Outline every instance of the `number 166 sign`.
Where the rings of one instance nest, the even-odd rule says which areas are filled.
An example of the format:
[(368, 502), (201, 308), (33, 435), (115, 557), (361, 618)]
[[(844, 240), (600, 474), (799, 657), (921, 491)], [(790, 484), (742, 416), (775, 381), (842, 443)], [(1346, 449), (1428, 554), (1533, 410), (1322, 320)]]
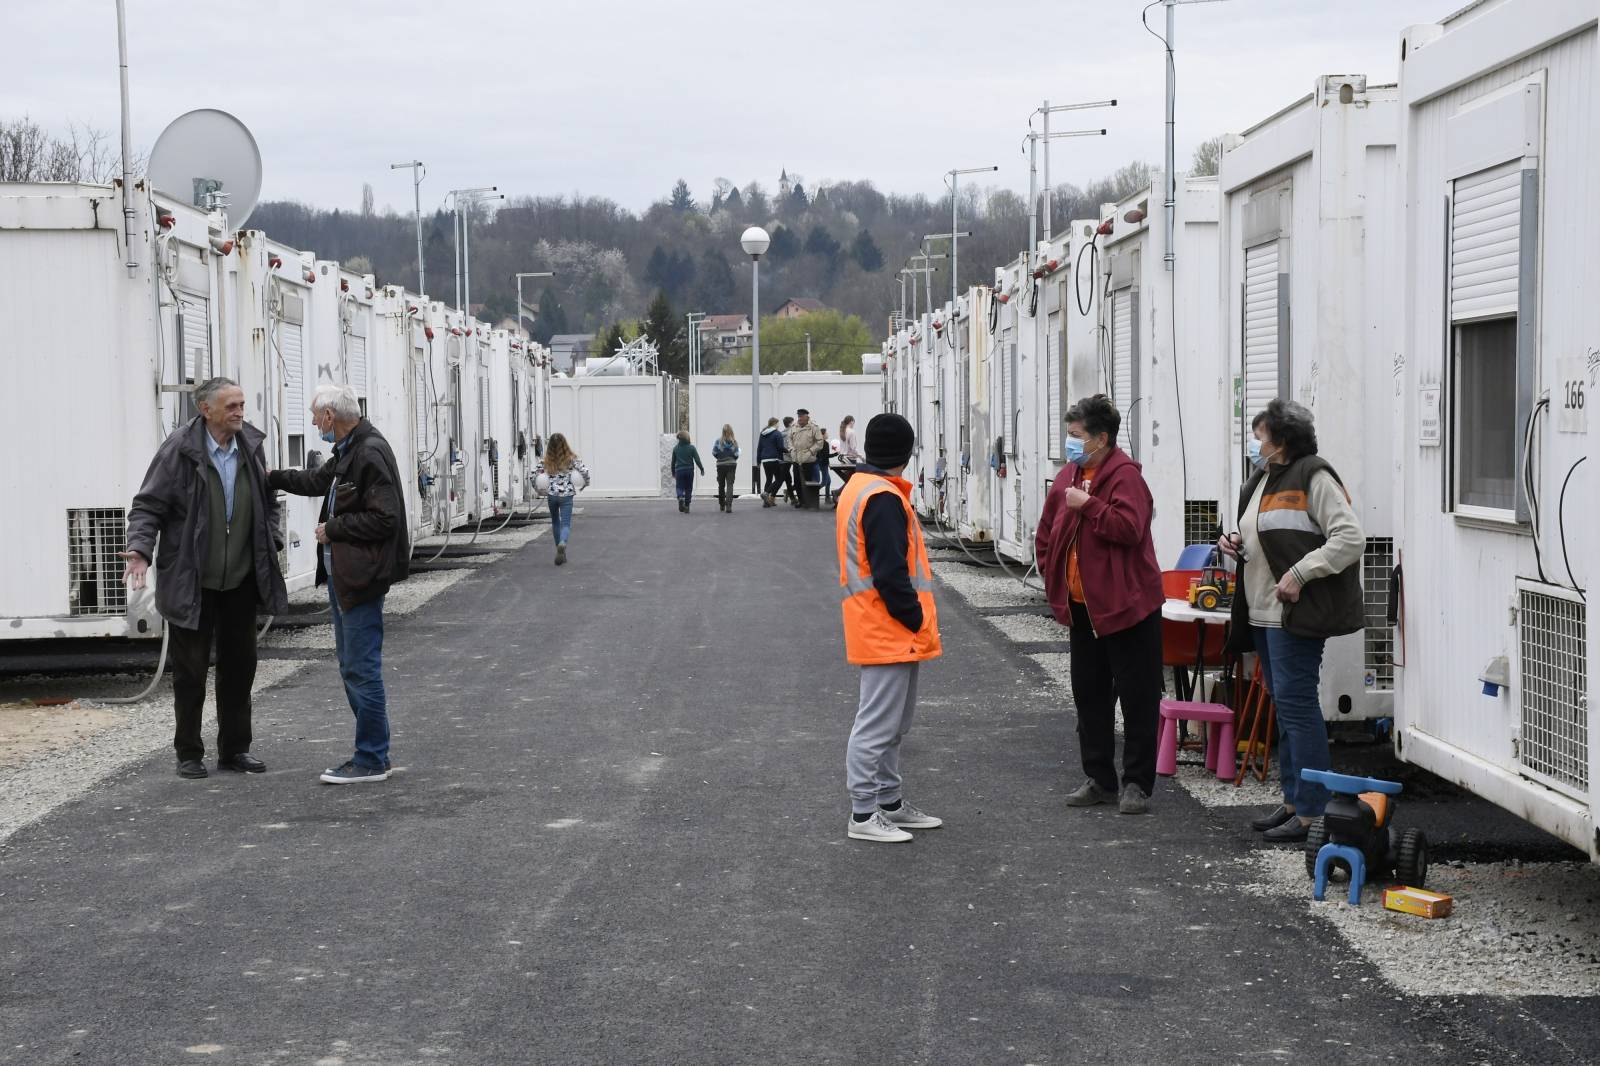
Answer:
[(1557, 412), (1557, 428), (1559, 432), (1578, 433), (1587, 433), (1587, 407), (1591, 397), (1591, 377), (1588, 365), (1589, 360), (1583, 357), (1572, 357), (1559, 360), (1558, 388), (1552, 400)]

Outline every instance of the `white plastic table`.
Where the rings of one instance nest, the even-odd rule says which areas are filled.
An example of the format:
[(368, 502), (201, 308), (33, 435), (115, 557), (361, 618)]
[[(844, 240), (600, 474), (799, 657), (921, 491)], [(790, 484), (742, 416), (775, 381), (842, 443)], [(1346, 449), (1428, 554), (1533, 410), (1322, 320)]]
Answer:
[(1169, 598), (1163, 602), (1162, 615), (1165, 620), (1182, 623), (1187, 621), (1197, 626), (1197, 648), (1194, 679), (1190, 687), (1190, 698), (1194, 695), (1193, 688), (1200, 683), (1204, 673), (1205, 627), (1209, 625), (1228, 625), (1231, 621), (1231, 610), (1203, 610), (1190, 604), (1185, 600)]

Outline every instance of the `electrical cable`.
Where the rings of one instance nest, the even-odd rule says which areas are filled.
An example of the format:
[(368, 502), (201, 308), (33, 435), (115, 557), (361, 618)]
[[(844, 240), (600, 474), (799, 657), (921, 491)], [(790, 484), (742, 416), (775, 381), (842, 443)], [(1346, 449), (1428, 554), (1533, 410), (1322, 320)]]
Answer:
[(1541, 545), (1542, 519), (1536, 486), (1533, 475), (1534, 434), (1540, 412), (1549, 408), (1549, 398), (1545, 395), (1537, 401), (1528, 417), (1524, 434), (1524, 451), (1522, 473), (1524, 489), (1528, 499), (1531, 530), (1537, 571), (1541, 582), (1551, 584), (1543, 569)]
[(1564, 504), (1567, 487), (1573, 473), (1588, 457), (1581, 456), (1571, 466), (1564, 477), (1558, 497), (1558, 524), (1563, 560), (1571, 588), (1579, 595), (1581, 601), (1586, 602), (1585, 589), (1578, 585), (1573, 574), (1568, 553), (1564, 521)]
[(162, 628), (162, 640), (155, 674), (147, 686), (136, 695), (126, 697), (96, 698), (91, 701), (100, 704), (123, 705), (136, 703), (145, 699), (156, 688), (164, 673), (169, 646), (170, 630), (169, 624), (163, 619)]

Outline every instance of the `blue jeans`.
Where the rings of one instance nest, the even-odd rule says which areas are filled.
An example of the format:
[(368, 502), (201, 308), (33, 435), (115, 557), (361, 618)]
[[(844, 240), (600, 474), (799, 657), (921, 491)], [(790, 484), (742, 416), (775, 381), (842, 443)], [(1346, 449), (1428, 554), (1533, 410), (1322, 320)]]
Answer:
[(676, 494), (679, 501), (687, 503), (692, 497), (695, 474), (693, 467), (686, 469), (682, 469), (674, 471), (676, 486)]
[(354, 762), (366, 769), (381, 769), (388, 765), (390, 734), (381, 664), (383, 633), (383, 596), (345, 611), (341, 609), (330, 581), (329, 596), (341, 677), (356, 723)]
[(554, 540), (557, 546), (564, 545), (570, 536), (574, 496), (550, 496), (547, 501), (551, 517)]
[(1323, 814), (1330, 795), (1324, 786), (1300, 779), (1300, 769), (1330, 770), (1331, 760), (1327, 731), (1321, 710), (1318, 690), (1325, 640), (1295, 636), (1280, 628), (1251, 627), (1266, 686), (1275, 704), (1278, 733), (1281, 787), (1285, 803), (1293, 806), (1299, 815), (1312, 818)]

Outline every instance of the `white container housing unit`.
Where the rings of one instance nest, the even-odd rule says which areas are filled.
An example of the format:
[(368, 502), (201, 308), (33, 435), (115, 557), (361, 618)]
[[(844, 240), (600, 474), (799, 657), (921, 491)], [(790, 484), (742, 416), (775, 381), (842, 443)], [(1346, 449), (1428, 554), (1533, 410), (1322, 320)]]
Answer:
[(1167, 270), (1161, 184), (1142, 190), (1117, 204), (1112, 214), (1112, 231), (1100, 243), (1100, 319), (1110, 397), (1122, 416), (1119, 446), (1140, 463), (1154, 499), (1153, 539), (1161, 568), (1174, 569), (1185, 545), (1214, 543), (1229, 481), (1225, 445), (1231, 413), (1227, 364), (1221, 345), (1221, 293), (1218, 286), (1219, 194), (1216, 178), (1179, 177), (1175, 213), (1175, 269)]
[(1600, 728), (1591, 691), (1598, 669), (1584, 599), (1600, 558), (1600, 493), (1596, 489), (1595, 437), (1584, 402), (1595, 385), (1600, 337), (1600, 208), (1596, 196), (1596, 5), (1590, 0), (1490, 0), (1467, 8), (1441, 24), (1408, 29), (1402, 44), (1402, 167), (1405, 195), (1404, 333), (1394, 412), (1402, 432), (1394, 456), (1404, 603), (1395, 744), (1401, 757), (1433, 770), (1599, 857), (1595, 810), (1600, 771)]
[[(137, 248), (123, 247), (120, 187), (79, 184), (11, 184), (0, 187), (0, 321), (4, 321), (8, 386), (0, 397), (0, 423), (16, 457), (7, 479), (11, 504), (0, 511), (0, 638), (158, 636), (162, 625), (153, 605), (153, 588), (131, 595), (122, 580), (127, 509), (155, 451), (171, 430), (192, 414), (189, 386), (216, 373), (236, 373), (237, 349), (218, 347), (218, 319), (220, 217), (135, 190)], [(131, 256), (139, 264), (131, 279), (126, 264)]]
[(1398, 177), (1399, 90), (1394, 86), (1371, 86), (1361, 74), (1319, 77), (1311, 93), (1253, 127), (1230, 145), (1221, 158), (1223, 347), (1227, 354), (1231, 414), (1223, 455), (1208, 451), (1206, 464), (1221, 460), (1228, 474), (1221, 515), (1226, 530), (1236, 529), (1239, 488), (1250, 473), (1244, 447), (1253, 417), (1277, 396), (1300, 401), (1314, 414), (1320, 454), (1337, 469), (1368, 537), (1361, 570), (1368, 625), (1364, 632), (1328, 642), (1322, 671), (1321, 703), (1329, 720), (1385, 718), (1393, 713), (1394, 631), (1388, 620), (1395, 537), (1392, 397), (1395, 354), (1400, 351), (1401, 201)]

